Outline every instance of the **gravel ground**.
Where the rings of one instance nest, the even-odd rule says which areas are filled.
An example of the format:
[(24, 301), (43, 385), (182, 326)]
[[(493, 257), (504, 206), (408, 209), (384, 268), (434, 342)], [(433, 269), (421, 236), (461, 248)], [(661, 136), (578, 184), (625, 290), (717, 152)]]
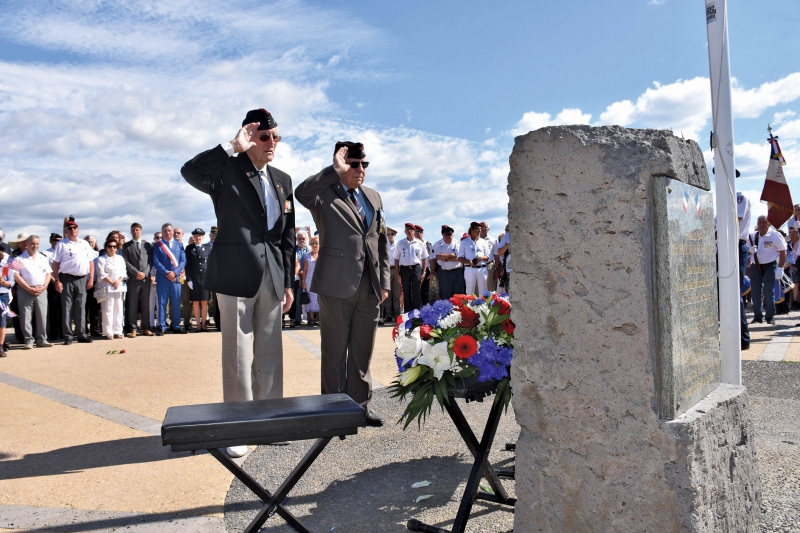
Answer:
[[(405, 431), (394, 423), (400, 416), (405, 405), (390, 397), (385, 389), (374, 393), (371, 408), (387, 420), (383, 428), (367, 428), (343, 441), (334, 438), (283, 503), (311, 530), (317, 532), (403, 532), (408, 519), (414, 518), (442, 527), (448, 527), (452, 524), (472, 463), (472, 457), (448, 416), (435, 408), (420, 432), (414, 424)], [(311, 441), (301, 441), (288, 446), (260, 446), (245, 460), (244, 469), (272, 492), (298, 462), (311, 445)], [(238, 480), (234, 480), (225, 502), (225, 521), (228, 531), (242, 531), (261, 507), (260, 502)], [(514, 514), (503, 506), (479, 501), (474, 505), (467, 531), (486, 533), (512, 532)], [(508, 413), (502, 417), (490, 460), (497, 466), (513, 466), (513, 453), (503, 451), (506, 442), (516, 442), (519, 431), (510, 406)], [(459, 404), (479, 439), (492, 401), (492, 397), (481, 403)], [(294, 532), (277, 514), (269, 519), (261, 531), (287, 533)], [(410, 485), (423, 479), (433, 483), (427, 487), (414, 490)], [(514, 480), (502, 480), (510, 495), (514, 496)], [(427, 493), (433, 496), (416, 504), (416, 498)]]
[(800, 363), (743, 361), (743, 384), (747, 386), (751, 401), (751, 411), (756, 433), (756, 444), (762, 488), (761, 532), (800, 532)]

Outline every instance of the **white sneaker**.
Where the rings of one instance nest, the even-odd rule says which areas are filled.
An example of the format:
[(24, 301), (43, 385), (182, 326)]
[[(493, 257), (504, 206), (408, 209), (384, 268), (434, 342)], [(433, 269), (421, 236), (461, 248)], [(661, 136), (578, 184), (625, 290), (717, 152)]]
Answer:
[(248, 446), (244, 445), (239, 446), (235, 446), (226, 448), (226, 453), (232, 458), (238, 458), (244, 456), (248, 451)]

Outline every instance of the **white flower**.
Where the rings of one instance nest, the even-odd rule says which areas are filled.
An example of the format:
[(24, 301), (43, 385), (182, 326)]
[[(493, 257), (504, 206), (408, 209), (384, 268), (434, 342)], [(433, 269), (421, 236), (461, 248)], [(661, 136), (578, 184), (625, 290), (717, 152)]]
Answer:
[(422, 370), (422, 366), (415, 366), (410, 368), (399, 374), (399, 380), (402, 386), (407, 386), (415, 381), (419, 376)]
[(396, 356), (402, 359), (402, 364), (403, 366), (407, 365), (409, 361), (416, 359), (422, 352), (422, 344), (428, 344), (421, 341), (419, 328), (415, 328), (410, 334), (402, 336), (398, 336), (396, 340)]
[(417, 363), (421, 365), (425, 365), (433, 369), (434, 375), (437, 380), (442, 378), (443, 372), (452, 368), (453, 363), (448, 352), (447, 342), (442, 342), (435, 345), (427, 343), (423, 343), (422, 350), (422, 355), (417, 359)]
[(449, 314), (442, 318), (438, 322), (438, 326), (443, 329), (447, 329), (456, 326), (461, 320), (461, 315), (460, 311), (454, 310), (449, 313)]

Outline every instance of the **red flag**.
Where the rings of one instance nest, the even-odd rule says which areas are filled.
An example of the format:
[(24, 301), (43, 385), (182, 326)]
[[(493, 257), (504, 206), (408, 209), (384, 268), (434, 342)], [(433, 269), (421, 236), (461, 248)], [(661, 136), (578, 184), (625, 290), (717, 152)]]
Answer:
[(780, 228), (793, 214), (793, 203), (788, 185), (782, 167), (786, 163), (781, 152), (777, 137), (770, 134), (769, 142), (771, 146), (771, 153), (764, 187), (760, 200), (768, 203), (768, 220), (773, 227)]

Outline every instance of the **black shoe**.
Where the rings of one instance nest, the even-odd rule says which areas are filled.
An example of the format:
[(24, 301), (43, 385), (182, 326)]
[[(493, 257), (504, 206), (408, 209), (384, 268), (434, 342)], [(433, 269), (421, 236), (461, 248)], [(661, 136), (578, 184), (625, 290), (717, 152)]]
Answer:
[(156, 329), (154, 332), (154, 335), (157, 336), (162, 336), (164, 335), (164, 331), (160, 329)]
[(382, 418), (370, 411), (367, 411), (366, 415), (367, 425), (373, 427), (380, 427), (384, 425), (384, 421)]
[(187, 332), (187, 330), (183, 329), (174, 329), (176, 330), (172, 330), (174, 334), (186, 334)]
[(770, 325), (774, 325), (775, 323), (774, 319), (770, 319), (765, 322)]
[(752, 324), (759, 323), (763, 323), (763, 320), (759, 319), (754, 319), (749, 323)]
[(78, 343), (92, 343), (93, 341), (91, 338), (87, 337), (83, 338), (80, 338), (78, 339)]
[(750, 343), (742, 343), (741, 345), (741, 349), (742, 351), (749, 350), (750, 346)]
[(73, 339), (66, 339), (63, 344), (64, 345), (71, 345), (73, 341), (71, 340)]

